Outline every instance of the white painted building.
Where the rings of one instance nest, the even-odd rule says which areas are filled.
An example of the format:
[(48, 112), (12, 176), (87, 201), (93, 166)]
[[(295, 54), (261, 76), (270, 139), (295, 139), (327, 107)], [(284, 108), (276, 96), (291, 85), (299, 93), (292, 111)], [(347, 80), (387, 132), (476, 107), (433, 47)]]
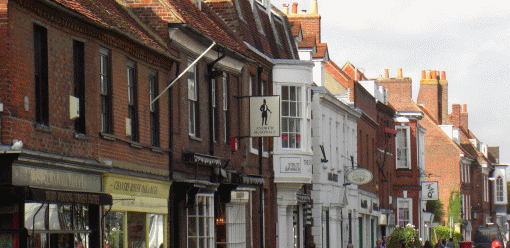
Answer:
[(281, 108), (281, 137), (274, 137), (274, 151), (273, 155), (274, 169), (274, 180), (277, 190), (278, 220), (277, 227), (278, 247), (284, 248), (293, 247), (304, 247), (304, 243), (306, 219), (304, 212), (308, 207), (309, 199), (306, 190), (303, 186), (308, 185), (312, 182), (312, 161), (311, 120), (311, 92), (313, 63), (309, 61), (293, 60), (273, 60), (274, 64), (273, 72), (274, 94), (280, 96)]
[[(356, 137), (357, 129), (357, 120), (362, 114), (337, 99), (323, 87), (313, 86), (312, 90), (313, 94), (312, 103), (312, 135), (313, 157), (313, 189), (311, 193), (313, 204), (312, 212), (313, 220), (312, 234), (317, 247), (346, 247), (349, 241), (358, 240), (358, 234), (352, 232), (356, 214), (359, 211), (357, 185), (345, 186), (345, 171), (352, 166), (351, 161), (357, 159), (357, 141)], [(351, 226), (351, 232), (348, 231)]]

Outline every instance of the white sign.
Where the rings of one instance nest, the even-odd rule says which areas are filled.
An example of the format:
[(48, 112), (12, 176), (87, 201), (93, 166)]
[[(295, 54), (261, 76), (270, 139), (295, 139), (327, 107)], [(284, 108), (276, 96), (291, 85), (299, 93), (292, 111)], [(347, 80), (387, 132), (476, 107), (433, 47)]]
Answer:
[(422, 200), (437, 200), (438, 198), (438, 182), (422, 182)]
[(346, 177), (347, 182), (350, 183), (360, 185), (366, 184), (372, 180), (373, 176), (373, 175), (369, 170), (362, 168), (358, 168), (347, 172)]
[(250, 137), (275, 137), (281, 135), (280, 130), (280, 96), (251, 96), (250, 99)]
[(300, 173), (301, 171), (301, 159), (297, 157), (284, 157), (280, 158), (280, 172), (283, 173)]

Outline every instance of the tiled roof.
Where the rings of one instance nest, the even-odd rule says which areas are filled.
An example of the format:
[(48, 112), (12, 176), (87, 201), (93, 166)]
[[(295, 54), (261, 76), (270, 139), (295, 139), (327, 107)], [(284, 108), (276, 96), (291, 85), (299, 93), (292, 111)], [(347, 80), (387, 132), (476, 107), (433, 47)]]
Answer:
[(321, 44), (317, 44), (317, 52), (311, 57), (316, 58), (324, 58), (326, 56), (327, 50), (327, 43), (319, 43)]
[(299, 34), (301, 30), (301, 23), (298, 21), (292, 21), (290, 22), (291, 28), (291, 29), (293, 37), (295, 37), (299, 36)]
[(225, 24), (207, 4), (202, 4), (202, 10), (198, 9), (191, 1), (183, 0), (167, 0), (170, 5), (175, 8), (176, 14), (180, 17), (181, 21), (176, 21), (175, 23), (187, 24), (219, 43), (244, 55), (247, 55), (247, 48)]
[[(355, 78), (355, 74), (362, 80), (368, 80), (368, 78), (358, 69), (348, 61), (347, 61), (343, 68), (341, 68), (353, 78)], [(357, 73), (355, 73), (355, 68), (356, 68)], [(356, 80), (358, 80), (357, 78)]]
[(315, 36), (307, 36), (302, 38), (304, 39), (298, 44), (299, 48), (311, 48), (315, 47), (316, 43), (316, 39)]
[(148, 32), (147, 28), (138, 23), (130, 13), (128, 9), (123, 7), (114, 0), (96, 0), (92, 1), (88, 0), (52, 0), (55, 2), (70, 10), (71, 10), (107, 28), (113, 28), (119, 30), (127, 35), (136, 39), (145, 44), (163, 52), (164, 52), (168, 49), (164, 45), (157, 41), (157, 38), (152, 35)]
[(330, 60), (327, 62), (326, 62), (324, 67), (327, 72), (332, 76), (340, 83), (341, 83), (343, 87), (348, 88), (349, 88), (349, 86), (348, 81), (352, 80), (352, 78), (342, 70), (338, 67), (334, 61)]

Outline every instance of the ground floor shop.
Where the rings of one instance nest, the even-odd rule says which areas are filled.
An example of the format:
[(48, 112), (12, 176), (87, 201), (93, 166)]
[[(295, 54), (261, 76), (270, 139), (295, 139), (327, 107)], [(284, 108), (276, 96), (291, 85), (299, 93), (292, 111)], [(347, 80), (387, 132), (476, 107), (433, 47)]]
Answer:
[(109, 248), (138, 247), (147, 247), (152, 248), (167, 247), (168, 241), (168, 199), (171, 182), (129, 176), (110, 174), (105, 174), (104, 179), (105, 191), (112, 195), (113, 203), (110, 209), (106, 209), (104, 220), (105, 242)]
[(102, 166), (91, 161), (56, 158), (49, 154), (33, 153), (9, 154), (0, 154), (2, 182), (0, 193), (2, 200), (0, 204), (0, 247), (43, 247), (47, 248), (74, 247), (86, 248), (93, 247), (102, 247), (102, 229), (101, 220), (103, 216), (103, 208), (112, 204), (111, 195), (101, 192), (102, 184), (101, 179), (103, 171), (98, 168)]

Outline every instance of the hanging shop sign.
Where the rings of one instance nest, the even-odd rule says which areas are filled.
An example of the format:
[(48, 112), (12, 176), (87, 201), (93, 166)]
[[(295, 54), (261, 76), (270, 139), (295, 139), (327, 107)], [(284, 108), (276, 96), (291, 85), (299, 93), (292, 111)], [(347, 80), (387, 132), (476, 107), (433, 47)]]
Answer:
[(358, 185), (362, 185), (366, 184), (372, 180), (373, 176), (373, 175), (369, 170), (362, 168), (358, 168), (347, 172), (346, 177), (347, 182), (350, 183)]
[(250, 99), (250, 137), (275, 137), (281, 135), (280, 128), (280, 96), (251, 96)]
[(422, 182), (422, 199), (425, 200), (438, 200), (438, 183), (437, 181), (435, 182)]

